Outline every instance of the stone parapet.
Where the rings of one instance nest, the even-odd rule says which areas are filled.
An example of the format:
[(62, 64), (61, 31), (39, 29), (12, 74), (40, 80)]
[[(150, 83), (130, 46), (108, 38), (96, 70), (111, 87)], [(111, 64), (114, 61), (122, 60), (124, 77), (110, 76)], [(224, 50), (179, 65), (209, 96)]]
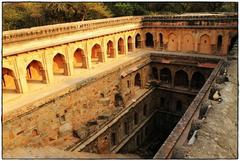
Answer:
[(35, 27), (17, 30), (15, 30), (7, 31), (3, 32), (3, 43), (6, 43), (19, 41), (31, 39), (48, 36), (53, 35), (60, 34), (77, 31), (84, 31), (89, 30), (98, 29), (103, 27), (112, 26), (130, 23), (140, 23), (142, 18), (141, 16), (129, 16), (127, 17), (114, 18), (102, 19), (95, 20), (76, 22), (66, 23), (51, 25)]
[(166, 26), (170, 27), (193, 26), (212, 26), (216, 27), (221, 26), (228, 26), (237, 27), (237, 20), (238, 18), (236, 13), (222, 13), (220, 14), (192, 14), (172, 15), (168, 15), (146, 16), (132, 16), (116, 18), (111, 18), (94, 20), (77, 22), (66, 23), (51, 25), (35, 27), (17, 30), (7, 31), (3, 32), (3, 43), (7, 43), (20, 41), (49, 36), (54, 35), (77, 31), (85, 31), (102, 28), (103, 27), (110, 27), (125, 24), (142, 24), (147, 26), (153, 22), (157, 22), (157, 25), (162, 27)]

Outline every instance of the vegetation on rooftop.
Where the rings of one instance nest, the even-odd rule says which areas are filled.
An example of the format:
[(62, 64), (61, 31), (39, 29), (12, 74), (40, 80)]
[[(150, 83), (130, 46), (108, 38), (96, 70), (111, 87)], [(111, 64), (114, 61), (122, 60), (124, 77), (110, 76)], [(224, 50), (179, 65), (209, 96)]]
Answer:
[(14, 2), (3, 3), (3, 30), (9, 30), (32, 27), (37, 26), (47, 25), (59, 23), (79, 21), (113, 17), (125, 16), (138, 15), (147, 15), (170, 14), (177, 13), (200, 12), (237, 12), (237, 2), (184, 2), (178, 3), (174, 2), (170, 3), (154, 2), (106, 2), (102, 3), (90, 2), (63, 2), (53, 3), (37, 2), (39, 3), (31, 2), (22, 2), (18, 3)]

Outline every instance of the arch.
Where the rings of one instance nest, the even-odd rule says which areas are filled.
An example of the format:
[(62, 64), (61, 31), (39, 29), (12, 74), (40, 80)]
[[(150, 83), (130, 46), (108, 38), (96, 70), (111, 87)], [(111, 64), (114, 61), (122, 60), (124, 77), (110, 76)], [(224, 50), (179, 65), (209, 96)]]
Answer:
[(162, 97), (160, 99), (160, 106), (164, 108), (165, 106), (165, 99), (166, 98)]
[(135, 48), (141, 48), (141, 37), (139, 33), (135, 36)]
[(164, 34), (160, 33), (159, 34), (160, 47), (161, 49), (163, 46), (163, 35)]
[(115, 132), (112, 132), (111, 135), (111, 145), (114, 146), (117, 144), (117, 136)]
[(236, 35), (232, 37), (228, 48), (228, 53), (231, 54), (233, 53), (229, 52), (233, 49), (234, 45), (236, 42), (238, 38), (238, 34), (236, 34)]
[(94, 64), (95, 63), (103, 62), (102, 51), (101, 46), (98, 44), (96, 44), (92, 47), (91, 60)]
[(135, 76), (134, 83), (135, 86), (141, 87), (141, 77), (139, 73), (138, 72)]
[(2, 71), (2, 84), (3, 92), (18, 92), (17, 89), (18, 91), (17, 86), (18, 88), (16, 80), (14, 73), (11, 69), (5, 68), (3, 66)]
[(114, 58), (114, 50), (113, 43), (110, 39), (107, 44), (107, 57), (110, 58)]
[(176, 112), (182, 112), (182, 103), (179, 99), (176, 103)]
[(175, 73), (174, 82), (174, 86), (183, 87), (184, 88), (188, 88), (188, 82), (189, 84), (188, 77), (188, 76), (186, 72), (182, 70), (180, 70)]
[(194, 45), (193, 36), (191, 34), (187, 34), (185, 35), (184, 35), (182, 43), (182, 51), (188, 52), (189, 51), (193, 51), (194, 49)]
[(64, 55), (63, 55), (59, 53), (55, 55), (53, 59), (53, 71), (54, 75), (67, 75), (67, 66)]
[(168, 68), (164, 68), (160, 70), (160, 79), (161, 83), (165, 84), (169, 84), (172, 80), (171, 72)]
[(148, 111), (147, 110), (147, 104), (144, 104), (143, 111), (143, 116), (146, 116)]
[(134, 125), (137, 125), (139, 120), (138, 121), (139, 117), (138, 119), (138, 113), (136, 112), (134, 112)]
[(178, 47), (178, 45), (177, 36), (175, 34), (171, 33), (170, 35), (169, 33), (168, 40), (168, 51), (177, 51)]
[(199, 52), (202, 53), (210, 54), (211, 52), (211, 45), (210, 36), (209, 36), (206, 34), (205, 34), (201, 36), (200, 39), (200, 43)]
[(87, 68), (86, 63), (87, 63), (86, 58), (84, 54), (84, 51), (82, 49), (78, 48), (74, 53), (74, 67), (77, 68)]
[(158, 69), (156, 67), (152, 67), (152, 71), (153, 79), (159, 80), (158, 79)]
[(34, 60), (30, 62), (26, 68), (27, 74), (26, 73), (26, 78), (28, 82), (44, 82), (46, 81), (46, 77), (45, 72), (44, 70), (41, 62), (36, 60)]
[(191, 88), (194, 89), (201, 89), (205, 82), (205, 77), (199, 72), (195, 72), (192, 77), (191, 82)]
[(133, 46), (132, 37), (130, 35), (128, 38), (128, 52), (132, 52), (133, 50)]
[(153, 48), (154, 46), (153, 35), (152, 34), (148, 32), (147, 34), (146, 32), (146, 40), (145, 41), (146, 47), (150, 47)]
[(218, 35), (217, 42), (217, 50), (220, 51), (222, 47), (222, 43), (223, 39), (222, 41), (222, 35)]
[(120, 55), (124, 54), (124, 42), (122, 38), (121, 37), (118, 41), (118, 54)]
[(127, 121), (125, 122), (124, 123), (124, 134), (127, 135), (129, 134), (129, 125)]

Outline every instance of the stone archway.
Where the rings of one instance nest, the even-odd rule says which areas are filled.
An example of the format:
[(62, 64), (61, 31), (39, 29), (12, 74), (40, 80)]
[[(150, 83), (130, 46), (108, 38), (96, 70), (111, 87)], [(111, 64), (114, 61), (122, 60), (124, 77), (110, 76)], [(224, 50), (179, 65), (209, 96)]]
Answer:
[(201, 53), (210, 54), (211, 52), (211, 44), (210, 37), (206, 34), (205, 34), (201, 36), (200, 39), (200, 43), (199, 52)]
[(193, 36), (191, 34), (188, 34), (184, 35), (182, 43), (182, 51), (186, 52), (193, 51), (194, 51), (194, 45)]
[(118, 41), (118, 53), (119, 55), (123, 55), (124, 53), (124, 42), (122, 38), (121, 37)]
[(218, 35), (217, 42), (217, 51), (220, 51), (222, 47), (222, 40), (223, 42), (222, 38), (223, 40), (222, 35)]
[(107, 57), (110, 58), (114, 58), (114, 50), (113, 43), (110, 39), (107, 44)]
[(171, 33), (168, 37), (168, 51), (177, 51), (178, 49), (178, 45), (177, 36), (175, 34)]
[(153, 48), (154, 46), (153, 35), (152, 34), (148, 32), (147, 34), (146, 32), (146, 40), (145, 41), (146, 47), (150, 47)]
[(205, 78), (200, 72), (196, 72), (192, 75), (191, 84), (191, 88), (193, 89), (197, 89), (197, 90), (201, 89), (205, 82)]
[(160, 70), (160, 78), (161, 84), (170, 84), (172, 80), (171, 73), (171, 72), (168, 68), (164, 68)]
[(103, 62), (103, 58), (102, 53), (103, 55), (101, 47), (99, 44), (96, 44), (92, 47), (91, 60), (94, 64), (95, 63)]
[(141, 38), (140, 34), (137, 34), (135, 38), (135, 48), (141, 48)]
[(160, 45), (159, 43), (161, 50), (163, 47), (163, 34), (161, 33), (159, 33), (159, 41)]
[(63, 55), (59, 53), (55, 55), (53, 59), (53, 74), (56, 75), (67, 75), (67, 66), (66, 61), (64, 55)]
[(181, 70), (180, 70), (175, 73), (174, 82), (174, 86), (178, 87), (187, 88), (188, 88), (189, 81), (188, 79), (188, 75), (185, 71)]
[(141, 77), (139, 73), (138, 72), (135, 76), (134, 82), (134, 86), (139, 87), (141, 87)]
[(153, 79), (158, 80), (158, 69), (156, 67), (152, 67), (152, 71)]
[(237, 47), (238, 45), (237, 44), (238, 34), (237, 34), (231, 38), (228, 48), (228, 53), (229, 55), (233, 55), (235, 53), (230, 51), (233, 51), (231, 50), (235, 48), (237, 54), (238, 50)]
[(132, 37), (130, 35), (128, 38), (128, 52), (132, 52), (133, 50), (133, 46)]
[(44, 70), (41, 62), (36, 60), (34, 60), (30, 62), (26, 68), (27, 73), (26, 76), (27, 82), (31, 83), (32, 82), (40, 82), (45, 83), (46, 81), (46, 77), (45, 70)]
[(11, 69), (5, 68), (3, 66), (2, 71), (2, 85), (3, 93), (8, 93), (8, 92), (12, 93), (16, 93), (19, 92), (17, 81), (15, 77), (14, 73)]
[(82, 49), (78, 48), (74, 53), (74, 60), (73, 64), (74, 62), (74, 67), (77, 68), (87, 68), (86, 62), (87, 64), (86, 57), (84, 54), (84, 51)]

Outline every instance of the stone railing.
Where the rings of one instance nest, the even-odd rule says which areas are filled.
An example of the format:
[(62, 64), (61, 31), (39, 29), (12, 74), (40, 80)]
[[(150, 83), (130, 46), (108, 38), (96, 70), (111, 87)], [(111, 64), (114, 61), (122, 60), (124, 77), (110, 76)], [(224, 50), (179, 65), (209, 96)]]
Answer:
[(143, 21), (177, 21), (194, 20), (228, 20), (232, 19), (237, 20), (238, 18), (238, 17), (237, 13), (220, 13), (212, 14), (196, 13), (190, 14), (189, 12), (189, 14), (171, 15), (161, 15), (145, 16), (143, 17)]
[(143, 22), (143, 26), (148, 26), (156, 27), (154, 26), (163, 27), (232, 27), (237, 28), (238, 24), (238, 18), (237, 14), (232, 14), (234, 13), (227, 15), (223, 14), (203, 15), (181, 15), (175, 16), (177, 15), (169, 16), (144, 16), (142, 22)]
[(172, 154), (175, 149), (180, 146), (184, 144), (188, 136), (188, 134), (191, 128), (192, 121), (198, 118), (200, 109), (203, 103), (207, 101), (211, 87), (215, 80), (219, 72), (223, 65), (224, 61), (220, 60), (217, 66), (213, 71), (201, 90), (200, 89), (199, 93), (192, 102), (185, 113), (184, 114), (171, 133), (160, 148), (156, 154), (155, 153), (154, 159), (168, 159), (172, 157)]
[(145, 26), (154, 25), (153, 22), (157, 22), (160, 23), (156, 26), (214, 26), (223, 26), (228, 25), (237, 27), (237, 22), (238, 16), (234, 13), (228, 14), (222, 13), (220, 14), (198, 14), (168, 15), (146, 16), (130, 16), (126, 17), (112, 18), (93, 20), (77, 22), (66, 23), (51, 25), (35, 27), (23, 29), (7, 31), (3, 31), (3, 43), (7, 43), (31, 39), (48, 36), (65, 33), (77, 31), (82, 31), (95, 29), (105, 27), (126, 24), (140, 24), (144, 23)]
[(139, 16), (127, 16), (129, 17), (112, 18), (93, 20), (77, 22), (66, 23), (51, 25), (35, 27), (23, 29), (6, 31), (3, 32), (3, 43), (7, 43), (12, 42), (19, 41), (36, 38), (48, 36), (65, 33), (77, 31), (91, 30), (94, 29), (105, 27), (118, 25), (132, 23), (140, 23), (143, 17)]

